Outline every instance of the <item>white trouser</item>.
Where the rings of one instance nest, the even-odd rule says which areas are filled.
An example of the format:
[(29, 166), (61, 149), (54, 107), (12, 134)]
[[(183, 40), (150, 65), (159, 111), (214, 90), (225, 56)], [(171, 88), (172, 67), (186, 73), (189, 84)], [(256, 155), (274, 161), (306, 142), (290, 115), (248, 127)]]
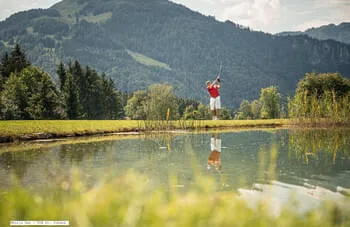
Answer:
[(221, 109), (221, 103), (220, 96), (219, 96), (215, 98), (211, 97), (210, 100), (210, 110)]
[(213, 138), (212, 136), (211, 141), (211, 151), (217, 150), (215, 151), (220, 152), (221, 152), (221, 139), (217, 138)]

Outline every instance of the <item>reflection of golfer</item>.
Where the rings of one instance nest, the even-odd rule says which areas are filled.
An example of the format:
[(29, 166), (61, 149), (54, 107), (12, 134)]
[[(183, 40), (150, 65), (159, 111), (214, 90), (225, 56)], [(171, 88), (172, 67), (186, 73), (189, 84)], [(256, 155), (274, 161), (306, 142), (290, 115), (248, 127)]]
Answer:
[(214, 166), (216, 170), (221, 170), (221, 160), (220, 156), (221, 152), (221, 142), (220, 135), (218, 134), (212, 134), (211, 140), (211, 151), (210, 155), (208, 159), (208, 167), (206, 168), (210, 169), (213, 165)]

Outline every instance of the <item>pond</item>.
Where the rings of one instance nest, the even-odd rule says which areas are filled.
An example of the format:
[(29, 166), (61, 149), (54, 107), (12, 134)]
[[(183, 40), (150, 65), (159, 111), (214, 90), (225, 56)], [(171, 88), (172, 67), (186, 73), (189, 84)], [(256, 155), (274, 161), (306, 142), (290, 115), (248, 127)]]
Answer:
[[(169, 133), (128, 136), (124, 138), (116, 136), (83, 140), (62, 141), (54, 143), (43, 142), (29, 143), (18, 145), (1, 145), (0, 150), (0, 188), (4, 190), (10, 190), (14, 178), (28, 189), (37, 190), (44, 189), (61, 182), (71, 177), (72, 169), (78, 167), (81, 171), (81, 177), (90, 185), (134, 171), (145, 175), (154, 185), (164, 187), (175, 187), (186, 192), (194, 183), (196, 176), (201, 175), (207, 176), (216, 182), (217, 190), (230, 191), (236, 191), (248, 200), (253, 196), (258, 200), (268, 194), (276, 195), (279, 201), (288, 201), (287, 192), (294, 191), (302, 200), (306, 198), (317, 201), (323, 198), (338, 198), (349, 192), (350, 184), (350, 129), (270, 129), (268, 130), (245, 130), (230, 132), (222, 132), (218, 131), (198, 133)], [(169, 180), (171, 176), (176, 176), (176, 184)]]

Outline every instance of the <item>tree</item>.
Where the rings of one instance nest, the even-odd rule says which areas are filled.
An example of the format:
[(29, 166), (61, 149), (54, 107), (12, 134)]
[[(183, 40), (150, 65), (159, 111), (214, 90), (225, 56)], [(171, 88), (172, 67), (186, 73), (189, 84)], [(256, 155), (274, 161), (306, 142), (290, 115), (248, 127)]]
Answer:
[(89, 119), (104, 119), (104, 115), (106, 111), (105, 101), (106, 97), (103, 91), (103, 87), (104, 79), (99, 77), (98, 73), (94, 70), (90, 69), (90, 67), (86, 65), (83, 75), (84, 81), (76, 84), (81, 87), (79, 88), (80, 94), (80, 102), (82, 106), (84, 114), (84, 118)]
[(104, 117), (106, 119), (117, 119), (122, 117), (124, 113), (123, 112), (123, 99), (121, 93), (114, 88), (114, 83), (112, 79), (110, 78), (106, 79), (103, 73), (102, 77), (103, 83), (103, 89), (102, 87), (103, 94), (103, 98), (104, 112), (105, 110)]
[[(87, 103), (87, 97), (92, 94), (88, 94), (88, 84), (89, 82), (86, 77), (85, 79), (84, 72), (79, 61), (75, 60), (72, 65), (71, 63), (67, 66), (69, 66), (68, 71), (71, 75), (73, 80), (69, 84), (77, 89), (79, 91), (74, 93), (78, 93), (79, 101), (79, 117), (81, 118), (85, 118), (87, 117), (86, 108), (88, 104)], [(77, 96), (76, 95), (72, 93), (73, 96)], [(74, 83), (74, 86), (73, 85), (72, 83)], [(77, 117), (76, 115), (75, 118)]]
[(27, 110), (29, 114), (32, 119), (59, 119), (63, 117), (58, 113), (59, 103), (59, 97), (56, 89), (54, 84), (48, 74), (44, 73), (41, 78), (38, 84), (37, 91), (33, 92), (29, 99), (29, 106)]
[(272, 119), (279, 118), (280, 116), (280, 98), (281, 100), (280, 94), (275, 86), (271, 86), (266, 88), (261, 89), (260, 102), (262, 106), (261, 109), (261, 117), (264, 118)]
[(350, 121), (350, 107), (349, 103), (350, 93), (350, 80), (343, 77), (337, 73), (317, 74), (313, 73), (311, 74), (306, 74), (305, 78), (299, 81), (295, 94), (293, 98), (288, 99), (288, 111), (289, 117), (309, 118), (313, 119), (324, 118), (328, 118), (335, 122), (343, 122)]
[[(65, 98), (63, 98), (64, 102), (70, 102), (65, 104), (67, 110), (71, 110), (67, 117), (71, 116), (75, 118), (90, 119), (117, 119), (123, 117), (123, 102), (122, 97), (119, 91), (115, 89), (113, 81), (103, 73), (100, 76), (97, 71), (86, 65), (84, 71), (79, 63), (76, 59), (73, 64), (70, 60), (68, 64), (68, 69), (65, 71), (63, 64), (60, 64), (57, 71), (61, 78), (67, 77), (68, 79), (67, 72), (71, 75), (72, 79), (68, 84), (66, 82), (67, 88), (65, 91)], [(73, 103), (79, 104), (76, 110), (72, 107)], [(77, 89), (77, 92), (73, 92), (71, 88)], [(79, 102), (75, 101), (76, 97), (79, 97)]]
[(67, 75), (65, 84), (64, 89), (64, 98), (65, 108), (67, 115), (68, 119), (78, 119), (82, 116), (81, 111), (82, 107), (81, 106), (79, 96), (79, 91), (75, 82), (72, 75), (69, 72)]
[(9, 56), (7, 52), (6, 51), (1, 60), (0, 71), (0, 91), (2, 90), (3, 86), (6, 81), (10, 76), (11, 73), (18, 73), (22, 71), (22, 69), (23, 69), (30, 65), (30, 63), (26, 58), (25, 54), (24, 53), (21, 49), (19, 45), (20, 44), (16, 44), (10, 56)]
[(125, 108), (126, 116), (132, 119), (138, 120), (145, 119), (146, 119), (146, 108), (145, 110), (146, 101), (148, 98), (148, 96), (147, 91), (143, 91), (136, 91), (131, 98), (128, 99), (127, 104)]
[(18, 78), (15, 74), (11, 74), (11, 75), (5, 84), (5, 88), (1, 93), (1, 97), (0, 97), (2, 105), (1, 112), (2, 118), (7, 120), (11, 120), (24, 119), (27, 117), (25, 113), (25, 109), (28, 105), (28, 97), (26, 91), (26, 87), (22, 82), (19, 77)]
[(222, 108), (220, 112), (220, 119), (223, 120), (232, 120), (232, 114), (231, 110), (230, 110), (226, 108)]
[(148, 91), (136, 91), (133, 96), (129, 99), (125, 108), (126, 115), (132, 119), (137, 119), (160, 120), (165, 120), (167, 116), (168, 109), (170, 109), (170, 119), (178, 119), (179, 117), (177, 98), (174, 95), (172, 86), (165, 84), (154, 84), (149, 87)]
[(251, 105), (251, 110), (253, 119), (259, 119), (261, 114), (261, 110), (262, 106), (260, 102), (258, 101), (260, 100), (255, 100), (253, 101), (252, 101), (250, 105)]
[(8, 78), (9, 78), (10, 74), (9, 61), (9, 57), (7, 52), (6, 51), (1, 60), (0, 69), (0, 91), (2, 90), (3, 86)]
[(59, 87), (61, 92), (63, 91), (67, 75), (66, 76), (66, 72), (63, 62), (60, 62), (60, 64), (58, 66), (57, 72), (59, 80)]
[(146, 118), (149, 120), (164, 120), (168, 117), (167, 116), (168, 109), (170, 109), (170, 118), (168, 119), (178, 119), (179, 115), (178, 110), (178, 106), (176, 100), (175, 94), (173, 93), (173, 89), (171, 85), (163, 84), (154, 84), (149, 87), (149, 99), (145, 101), (147, 102), (145, 103), (146, 111)]
[(56, 109), (59, 107), (59, 100), (56, 89), (49, 75), (37, 67), (30, 66), (17, 73), (12, 73), (10, 77), (7, 81), (4, 89), (1, 94), (2, 105), (3, 105), (2, 111), (4, 119), (55, 119), (60, 117)]
[(9, 72), (21, 72), (22, 70), (23, 69), (30, 65), (30, 63), (26, 58), (25, 54), (21, 49), (21, 48), (19, 44), (16, 44), (14, 49), (11, 53), (11, 57), (9, 59), (9, 65), (10, 69)]
[(197, 110), (198, 108), (199, 119), (211, 119), (211, 114), (209, 106), (205, 106), (204, 104), (199, 104)]
[(342, 97), (347, 95), (350, 90), (350, 80), (343, 77), (338, 73), (324, 73), (320, 74), (312, 73), (311, 74), (307, 73), (304, 79), (301, 79), (298, 83), (296, 91), (296, 95), (304, 95), (305, 92), (309, 92), (308, 93), (309, 98), (313, 94), (320, 98), (327, 92), (335, 91), (337, 97)]
[(195, 120), (199, 119), (199, 115), (198, 110), (197, 110), (192, 106), (194, 105), (191, 105), (186, 107), (184, 112), (183, 117), (186, 120)]
[(180, 116), (183, 116), (184, 113), (186, 108), (189, 106), (193, 106), (194, 109), (197, 109), (199, 104), (201, 104), (198, 101), (190, 99), (181, 98), (177, 98), (177, 103), (179, 108), (179, 112)]
[(245, 119), (253, 117), (252, 116), (252, 111), (251, 106), (248, 100), (243, 100), (240, 105), (239, 111), (241, 112), (241, 118)]

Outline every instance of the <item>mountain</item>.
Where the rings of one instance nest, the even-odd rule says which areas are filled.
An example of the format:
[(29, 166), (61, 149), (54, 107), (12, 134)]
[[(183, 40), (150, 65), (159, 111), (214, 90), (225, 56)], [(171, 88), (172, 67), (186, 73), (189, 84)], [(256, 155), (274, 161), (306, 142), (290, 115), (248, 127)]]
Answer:
[(304, 35), (292, 36), (276, 36), (261, 32), (256, 32), (229, 21), (220, 22), (209, 16), (204, 16), (181, 5), (164, 0), (64, 0), (47, 9), (36, 9), (14, 14), (4, 21), (0, 22), (0, 53), (10, 49), (16, 43), (20, 43), (32, 63), (42, 67), (56, 79), (56, 65), (62, 60), (66, 63), (71, 59), (78, 59), (81, 63), (105, 72), (113, 78), (117, 87), (124, 91), (132, 91), (145, 88), (152, 83), (167, 83), (172, 84), (177, 95), (208, 103), (208, 95), (204, 85), (206, 80), (214, 80), (219, 71), (220, 62), (223, 66), (222, 75), (223, 86), (222, 91), (222, 101), (225, 106), (237, 107), (243, 99), (252, 100), (258, 98), (261, 88), (273, 85), (278, 86), (284, 98), (293, 93), (298, 81), (307, 72), (339, 72), (348, 77), (350, 76), (350, 46), (333, 40), (320, 41)]
[(307, 35), (314, 38), (321, 40), (325, 40), (332, 39), (341, 42), (345, 43), (350, 44), (350, 23), (342, 23), (338, 25), (331, 24), (323, 26), (317, 28), (313, 28), (309, 29), (304, 32), (296, 31), (298, 32), (283, 32), (276, 34), (282, 36), (290, 35), (288, 36), (295, 35)]

